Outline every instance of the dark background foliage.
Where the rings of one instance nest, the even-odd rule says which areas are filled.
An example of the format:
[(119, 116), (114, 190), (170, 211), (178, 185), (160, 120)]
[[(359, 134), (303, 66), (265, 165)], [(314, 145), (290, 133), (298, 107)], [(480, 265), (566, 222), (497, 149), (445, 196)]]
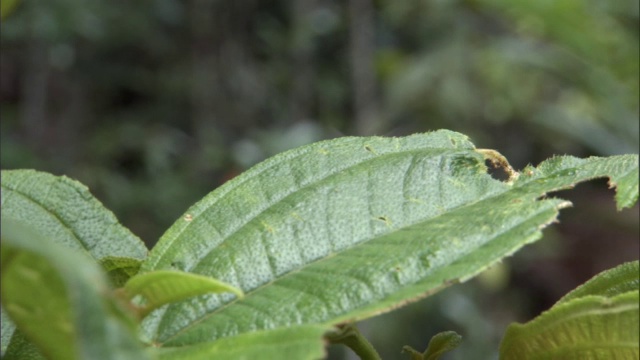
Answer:
[[(349, 135), (380, 135), (395, 136), (446, 128), (467, 134), (478, 147), (495, 148), (508, 157), (517, 169), (559, 153), (580, 156), (637, 153), (639, 141), (639, 13), (637, 0), (603, 1), (571, 0), (543, 1), (479, 0), (340, 1), (324, 0), (272, 1), (149, 0), (133, 1), (77, 0), (23, 1), (2, 21), (0, 67), (2, 169), (33, 168), (79, 179), (127, 226), (151, 247), (165, 230), (189, 205), (256, 162), (289, 148), (323, 139)], [(529, 320), (569, 290), (601, 270), (638, 257), (638, 207), (618, 214), (604, 180), (559, 195), (574, 201), (575, 208), (562, 211), (561, 223), (545, 231), (545, 238), (466, 286), (457, 286), (401, 310), (363, 323), (362, 328), (386, 358), (397, 358), (404, 343), (422, 350), (435, 332), (452, 329), (466, 337), (461, 347), (450, 355), (456, 359), (495, 358), (498, 342), (508, 322)], [(332, 347), (331, 358), (351, 357), (350, 353)]]

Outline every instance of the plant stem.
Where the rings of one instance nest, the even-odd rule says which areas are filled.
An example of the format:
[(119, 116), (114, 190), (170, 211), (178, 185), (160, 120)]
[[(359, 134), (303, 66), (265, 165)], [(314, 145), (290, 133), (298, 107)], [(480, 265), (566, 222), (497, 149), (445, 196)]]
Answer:
[(371, 344), (359, 331), (353, 324), (346, 324), (338, 327), (338, 329), (334, 332), (329, 334), (327, 337), (330, 343), (337, 344), (344, 344), (350, 348), (363, 360), (381, 360), (381, 357)]

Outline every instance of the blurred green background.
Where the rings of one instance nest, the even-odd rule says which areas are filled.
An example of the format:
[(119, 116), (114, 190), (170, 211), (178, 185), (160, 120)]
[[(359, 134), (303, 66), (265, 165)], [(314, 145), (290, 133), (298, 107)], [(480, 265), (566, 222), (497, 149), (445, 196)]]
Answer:
[[(33, 168), (81, 180), (127, 226), (151, 247), (163, 232), (191, 204), (258, 161), (292, 147), (327, 138), (349, 135), (380, 135), (395, 136), (446, 128), (467, 134), (478, 147), (498, 149), (518, 169), (556, 154), (583, 156), (639, 152), (639, 6), (637, 0), (598, 1), (578, 0), (473, 0), (341, 1), (319, 0), (281, 1), (140, 0), (136, 1), (77, 0), (21, 1), (11, 10), (12, 1), (2, 1), (3, 16), (0, 35), (1, 168)], [(453, 329), (464, 335), (463, 344), (448, 359), (496, 359), (498, 343), (508, 322), (525, 321), (547, 308), (563, 294), (601, 270), (638, 258), (638, 207), (617, 213), (605, 180), (560, 195), (573, 201), (576, 208), (564, 210), (559, 224), (545, 231), (545, 238), (467, 285), (453, 287), (425, 300), (360, 325), (386, 359), (403, 358), (399, 351), (406, 343), (422, 351), (434, 333)], [(331, 359), (353, 359), (351, 352), (331, 346)]]

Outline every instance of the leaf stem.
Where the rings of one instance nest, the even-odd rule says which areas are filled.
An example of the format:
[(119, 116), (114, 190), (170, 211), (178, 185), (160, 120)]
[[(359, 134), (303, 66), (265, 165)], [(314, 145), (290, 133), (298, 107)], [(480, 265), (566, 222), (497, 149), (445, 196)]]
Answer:
[(343, 344), (350, 348), (363, 360), (381, 360), (381, 357), (371, 344), (359, 331), (353, 324), (345, 324), (339, 326), (337, 330), (327, 335), (329, 342), (333, 344)]

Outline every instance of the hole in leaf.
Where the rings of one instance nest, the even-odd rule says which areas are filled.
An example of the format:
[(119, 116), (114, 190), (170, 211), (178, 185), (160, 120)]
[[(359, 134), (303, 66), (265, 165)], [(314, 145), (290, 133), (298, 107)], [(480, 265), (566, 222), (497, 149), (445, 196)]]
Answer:
[(485, 164), (487, 167), (489, 175), (490, 175), (495, 179), (503, 182), (508, 180), (510, 176), (509, 172), (503, 167), (490, 160), (485, 160)]

